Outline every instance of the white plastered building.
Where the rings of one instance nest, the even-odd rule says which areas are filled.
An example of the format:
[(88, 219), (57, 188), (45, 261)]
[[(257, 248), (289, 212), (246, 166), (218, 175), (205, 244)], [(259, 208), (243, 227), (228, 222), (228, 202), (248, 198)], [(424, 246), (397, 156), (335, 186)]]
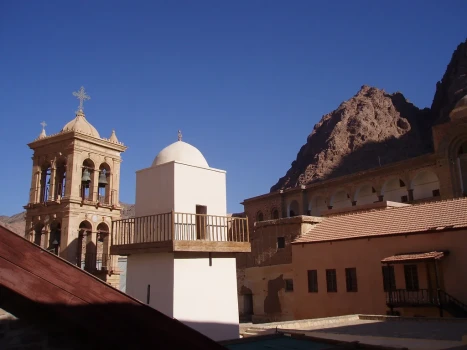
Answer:
[(113, 225), (113, 243), (111, 250), (116, 254), (128, 255), (126, 292), (167, 315), (173, 317), (217, 341), (239, 338), (239, 323), (235, 253), (251, 251), (246, 219), (228, 216), (226, 210), (226, 171), (211, 168), (199, 150), (186, 142), (179, 140), (163, 149), (155, 158), (151, 167), (137, 171), (136, 186), (135, 218), (116, 221)]

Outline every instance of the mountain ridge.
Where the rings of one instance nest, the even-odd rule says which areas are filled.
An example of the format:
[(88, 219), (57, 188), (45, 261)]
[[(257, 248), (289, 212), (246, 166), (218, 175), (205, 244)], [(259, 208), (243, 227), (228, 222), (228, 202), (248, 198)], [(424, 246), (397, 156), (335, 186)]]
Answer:
[(270, 189), (270, 192), (291, 188), (361, 171), (419, 156), (433, 151), (433, 143), (431, 131), (432, 126), (449, 121), (449, 112), (454, 106), (467, 92), (467, 39), (455, 49), (441, 80), (437, 82), (432, 104), (430, 108), (420, 109), (407, 100), (401, 92), (389, 94), (382, 89), (363, 85), (355, 95), (342, 103), (333, 111), (323, 116), (315, 126), (284, 176), (280, 178)]

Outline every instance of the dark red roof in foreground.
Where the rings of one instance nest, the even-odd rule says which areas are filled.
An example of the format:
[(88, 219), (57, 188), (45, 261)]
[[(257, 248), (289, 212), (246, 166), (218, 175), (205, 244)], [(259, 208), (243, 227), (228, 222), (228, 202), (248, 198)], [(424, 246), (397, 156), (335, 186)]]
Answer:
[[(125, 294), (79, 268), (32, 243), (0, 225), (0, 297), (0, 307), (23, 320), (35, 319), (35, 324), (40, 325), (41, 321), (36, 319), (38, 315), (53, 315), (54, 319), (62, 325), (71, 329), (80, 329), (82, 337), (90, 339), (91, 343), (85, 348), (114, 349), (143, 349), (147, 348), (216, 350), (225, 349), (224, 347), (204, 335)], [(10, 310), (14, 308), (19, 314)]]

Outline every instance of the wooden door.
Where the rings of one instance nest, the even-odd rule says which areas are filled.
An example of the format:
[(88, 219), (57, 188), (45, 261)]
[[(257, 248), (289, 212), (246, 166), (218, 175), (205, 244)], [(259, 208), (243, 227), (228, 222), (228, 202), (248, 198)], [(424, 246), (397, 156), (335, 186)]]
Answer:
[(206, 239), (207, 225), (207, 206), (200, 205), (196, 205), (196, 225), (197, 239)]

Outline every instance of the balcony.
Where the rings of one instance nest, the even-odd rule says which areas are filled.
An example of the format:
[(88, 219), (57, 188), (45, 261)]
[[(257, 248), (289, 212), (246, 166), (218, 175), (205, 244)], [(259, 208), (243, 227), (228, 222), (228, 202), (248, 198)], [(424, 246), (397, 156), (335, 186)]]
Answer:
[(219, 252), (230, 253), (251, 252), (251, 247), (249, 241), (249, 235), (247, 218), (241, 218), (226, 216), (171, 212), (161, 214), (118, 220), (112, 223), (111, 245), (110, 253), (116, 255), (128, 255), (138, 253), (177, 252)]

